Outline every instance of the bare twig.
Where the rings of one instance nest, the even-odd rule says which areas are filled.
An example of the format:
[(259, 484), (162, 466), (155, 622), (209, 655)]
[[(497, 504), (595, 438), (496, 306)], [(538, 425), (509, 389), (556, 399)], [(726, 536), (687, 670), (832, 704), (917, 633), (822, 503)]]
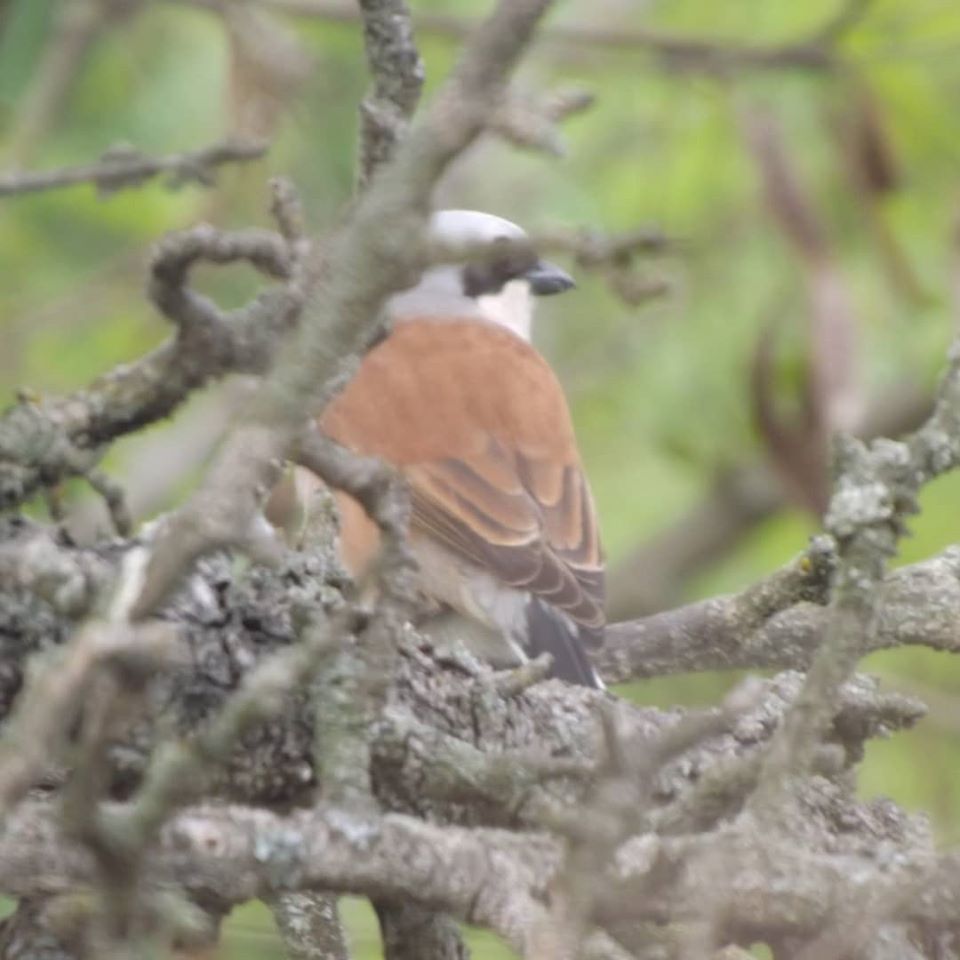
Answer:
[(24, 796), (47, 766), (62, 757), (75, 717), (100, 670), (117, 670), (139, 676), (149, 673), (170, 656), (172, 644), (171, 629), (163, 624), (145, 624), (136, 628), (94, 623), (82, 630), (67, 648), (53, 651), (49, 656), (53, 661), (36, 665), (34, 677), (27, 690), (18, 698), (15, 714), (9, 719), (0, 748), (0, 818), (5, 818), (13, 804)]
[[(722, 42), (693, 37), (682, 37), (652, 30), (599, 27), (593, 24), (556, 24), (543, 31), (543, 40), (566, 52), (594, 49), (632, 54), (651, 54), (665, 70), (727, 75), (731, 72), (797, 70), (820, 72), (832, 70), (837, 65), (837, 55), (833, 48), (867, 11), (867, 4), (854, 1), (841, 4), (840, 12), (810, 34), (796, 41), (766, 46)], [(266, 8), (292, 15), (343, 23), (355, 23), (360, 15), (355, 6), (336, 0), (256, 0)], [(453, 14), (422, 11), (413, 18), (417, 31), (460, 41), (467, 39), (477, 27), (476, 21)], [(171, 0), (195, 6), (215, 8), (219, 0)]]
[(139, 9), (141, 0), (77, 0), (59, 8), (52, 32), (27, 90), (18, 103), (8, 155), (14, 166), (31, 163), (33, 153), (61, 112), (90, 50), (104, 31)]
[(17, 173), (0, 176), (0, 197), (37, 192), (85, 183), (92, 183), (102, 196), (140, 185), (158, 175), (166, 175), (169, 187), (178, 187), (189, 182), (195, 182), (208, 186), (212, 184), (216, 168), (228, 163), (247, 162), (260, 158), (266, 153), (267, 143), (237, 141), (217, 144), (200, 150), (159, 157), (151, 157), (131, 147), (123, 146), (113, 147), (105, 153), (97, 163), (42, 172)]
[[(60, 399), (46, 400), (21, 390), (20, 402), (0, 415), (0, 510), (18, 505), (43, 486), (55, 484), (66, 477), (89, 474), (105, 451), (107, 442), (170, 414), (195, 389), (230, 372), (264, 372), (283, 337), (297, 319), (304, 295), (301, 265), (309, 246), (301, 239), (288, 240), (261, 230), (226, 232), (203, 226), (167, 237), (157, 246), (149, 291), (157, 305), (177, 326), (177, 336), (136, 362), (116, 368), (85, 389)], [(224, 313), (211, 301), (186, 287), (190, 267), (203, 259), (221, 263), (244, 258), (272, 277), (290, 277), (289, 282), (277, 290), (269, 290), (241, 310)], [(114, 489), (95, 474), (94, 483), (117, 505)], [(278, 212), (297, 207), (290, 198), (275, 206)], [(275, 190), (288, 194), (290, 188), (278, 182)], [(123, 523), (122, 511), (115, 518)], [(284, 229), (293, 229), (286, 219)]]
[(586, 90), (575, 88), (555, 91), (544, 98), (523, 97), (515, 93), (510, 96), (497, 112), (491, 123), (491, 130), (515, 146), (525, 149), (537, 150), (555, 156), (563, 156), (567, 151), (558, 129), (559, 123), (569, 117), (588, 110), (594, 103), (594, 96)]

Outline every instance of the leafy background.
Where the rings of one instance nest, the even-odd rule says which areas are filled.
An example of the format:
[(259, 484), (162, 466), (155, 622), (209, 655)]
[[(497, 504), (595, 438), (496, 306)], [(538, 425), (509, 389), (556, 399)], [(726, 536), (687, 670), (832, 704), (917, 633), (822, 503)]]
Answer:
[[(611, 566), (702, 499), (720, 470), (765, 456), (747, 387), (750, 364), (765, 325), (776, 318), (780, 331), (775, 387), (785, 405), (796, 404), (804, 357), (805, 293), (802, 267), (766, 208), (743, 133), (744, 112), (763, 105), (779, 117), (788, 157), (826, 227), (832, 253), (852, 295), (859, 319), (857, 347), (867, 394), (895, 396), (905, 383), (932, 387), (957, 318), (950, 290), (960, 280), (952, 241), (960, 180), (960, 7), (949, 0), (874, 0), (840, 43), (847, 69), (833, 72), (732, 70), (722, 76), (668, 68), (646, 49), (541, 43), (522, 68), (518, 85), (532, 92), (580, 84), (597, 94), (596, 106), (565, 124), (566, 156), (556, 159), (485, 140), (459, 162), (439, 191), (442, 204), (486, 208), (536, 229), (585, 224), (613, 232), (650, 224), (678, 241), (669, 253), (639, 263), (640, 273), (669, 292), (632, 308), (614, 296), (599, 276), (585, 272), (575, 293), (543, 305), (538, 340), (567, 387), (598, 504)], [(25, 108), (65, 5), (73, 0), (0, 1), (0, 148), (6, 165), (42, 169), (92, 160), (117, 141), (157, 154), (199, 148), (251, 123), (243, 105), (260, 97), (273, 147), (261, 163), (223, 170), (215, 189), (170, 191), (156, 183), (101, 199), (87, 186), (4, 200), (0, 213), (0, 393), (8, 399), (22, 385), (42, 394), (68, 391), (161, 342), (170, 332), (142, 295), (149, 248), (163, 233), (207, 219), (221, 225), (268, 224), (266, 180), (287, 173), (300, 186), (314, 229), (333, 223), (353, 190), (357, 105), (367, 85), (357, 24), (252, 13), (240, 2), (232, 35), (219, 17), (188, 2), (153, 2), (97, 35), (43, 136), (25, 137)], [(864, 666), (894, 687), (936, 694), (935, 710), (916, 731), (870, 746), (859, 778), (864, 795), (886, 793), (910, 809), (927, 810), (944, 841), (960, 838), (960, 707), (953, 697), (960, 671), (946, 655), (909, 649), (871, 657)], [(767, 47), (808, 35), (836, 11), (836, 1), (742, 0), (573, 0), (559, 5), (552, 23), (641, 30)], [(163, 509), (188, 490), (218, 437), (237, 388), (227, 384), (192, 402), (171, 421), (115, 445), (106, 466), (127, 485), (141, 516)], [(742, 587), (801, 550), (816, 521), (793, 508), (758, 526), (734, 549), (676, 590), (675, 601)], [(897, 172), (895, 187), (868, 204), (851, 183), (844, 136), (865, 96)], [(960, 477), (948, 477), (929, 487), (899, 563), (921, 559), (960, 539)], [(633, 686), (623, 692), (650, 703), (714, 702), (736, 676), (677, 677)], [(281, 956), (267, 913), (254, 904), (230, 919), (224, 957)], [(201, 273), (200, 283), (225, 304), (240, 304), (258, 282), (243, 270)], [(345, 909), (358, 957), (377, 954), (376, 926), (366, 905), (349, 900)], [(453, 64), (457, 43), (426, 32), (421, 41), (431, 90)], [(73, 523), (90, 535), (106, 521), (79, 485), (67, 491)], [(414, 10), (476, 16), (488, 8), (487, 0), (416, 0)], [(280, 55), (280, 74), (257, 66), (258, 43)], [(471, 941), (482, 958), (502, 952), (492, 939), (478, 935)]]

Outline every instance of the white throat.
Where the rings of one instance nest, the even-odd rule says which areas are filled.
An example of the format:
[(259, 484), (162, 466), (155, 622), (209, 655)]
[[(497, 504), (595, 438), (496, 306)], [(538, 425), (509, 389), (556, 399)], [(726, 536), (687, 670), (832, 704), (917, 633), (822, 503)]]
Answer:
[(388, 304), (388, 309), (394, 318), (400, 321), (411, 318), (425, 318), (441, 320), (480, 318), (507, 328), (522, 339), (530, 342), (533, 311), (533, 296), (528, 281), (519, 279), (510, 281), (497, 293), (471, 298), (462, 294), (460, 272), (453, 267), (441, 266), (427, 271), (417, 286), (392, 297)]
[(476, 301), (480, 314), (486, 319), (508, 329), (526, 341), (530, 342), (533, 311), (533, 298), (529, 283), (525, 280), (511, 280), (496, 294), (489, 294), (478, 297)]

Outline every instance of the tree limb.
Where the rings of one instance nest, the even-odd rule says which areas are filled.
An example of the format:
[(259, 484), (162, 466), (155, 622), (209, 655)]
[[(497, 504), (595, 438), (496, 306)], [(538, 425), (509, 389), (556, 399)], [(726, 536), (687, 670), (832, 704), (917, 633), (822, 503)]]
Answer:
[[(791, 42), (766, 46), (746, 43), (727, 43), (694, 37), (677, 36), (654, 30), (597, 27), (591, 24), (554, 24), (543, 32), (543, 41), (567, 51), (590, 49), (628, 53), (650, 53), (661, 67), (671, 71), (726, 75), (732, 72), (793, 70), (827, 72), (837, 65), (836, 43), (864, 16), (869, 1), (847, 0), (834, 15), (808, 36)], [(262, 6), (281, 13), (342, 23), (355, 23), (360, 15), (355, 6), (335, 0), (257, 0)], [(469, 38), (478, 25), (476, 21), (453, 14), (418, 11), (413, 20), (418, 31), (460, 41)], [(201, 7), (215, 8), (217, 0), (167, 0)]]
[(200, 150), (159, 157), (151, 157), (133, 148), (122, 146), (110, 148), (97, 163), (48, 171), (15, 173), (0, 176), (0, 197), (44, 191), (84, 183), (92, 183), (100, 195), (104, 196), (127, 188), (138, 187), (148, 180), (162, 174), (168, 175), (168, 186), (178, 187), (188, 182), (196, 182), (208, 187), (212, 184), (216, 168), (226, 163), (247, 162), (260, 158), (266, 153), (267, 143), (237, 141), (220, 143)]

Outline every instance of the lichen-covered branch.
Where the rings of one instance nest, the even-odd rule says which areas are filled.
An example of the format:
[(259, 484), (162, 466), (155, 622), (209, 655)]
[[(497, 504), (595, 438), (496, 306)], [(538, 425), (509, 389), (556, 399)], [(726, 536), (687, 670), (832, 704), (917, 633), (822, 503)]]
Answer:
[[(829, 611), (823, 604), (798, 597), (783, 606), (756, 617), (752, 616), (748, 593), (713, 598), (642, 619), (610, 625), (606, 647), (596, 656), (601, 673), (611, 682), (700, 670), (759, 669), (807, 669), (822, 640)], [(947, 652), (960, 652), (960, 550), (951, 548), (932, 559), (893, 571), (883, 582), (875, 629), (865, 641), (864, 653), (902, 646), (922, 646)]]
[[(173, 882), (196, 898), (212, 897), (228, 904), (285, 890), (322, 888), (393, 898), (452, 912), (463, 920), (495, 930), (523, 954), (528, 952), (536, 923), (544, 920), (548, 893), (561, 862), (560, 844), (542, 834), (437, 826), (400, 814), (372, 815), (326, 807), (284, 815), (238, 806), (211, 806), (186, 809), (166, 826), (145, 867), (149, 884)], [(687, 868), (707, 848), (723, 848), (728, 906), (723, 937), (739, 942), (761, 939), (773, 943), (817, 937), (837, 914), (866, 895), (899, 892), (883, 922), (890, 930), (919, 928), (930, 934), (956, 931), (960, 916), (952, 891), (956, 882), (955, 857), (934, 855), (925, 827), (898, 814), (889, 803), (877, 803), (856, 811), (831, 785), (812, 785), (801, 798), (801, 820), (792, 820), (786, 829), (807, 834), (808, 846), (801, 852), (785, 838), (720, 831), (700, 837), (638, 837), (621, 846), (605, 874), (599, 921), (634, 950), (642, 940), (645, 923), (666, 924), (689, 915), (709, 893), (717, 878)], [(63, 893), (90, 879), (92, 864), (83, 850), (64, 841), (46, 804), (26, 804), (16, 813), (12, 829), (0, 839), (0, 888), (24, 897), (38, 891)], [(857, 816), (858, 826), (851, 831), (850, 815)], [(870, 935), (883, 935), (884, 925)]]
[(376, 170), (388, 161), (408, 131), (410, 121), (419, 101), (425, 75), (423, 63), (414, 41), (411, 15), (406, 0), (360, 0), (359, 8), (363, 23), (364, 39), (373, 88), (360, 105), (361, 128), (358, 170), (361, 188), (365, 185)]
[(315, 891), (301, 892), (283, 892), (267, 898), (268, 903), (290, 960), (350, 960), (350, 953), (340, 916), (336, 896)]
[(738, 594), (711, 598), (635, 621), (609, 625), (606, 641), (596, 658), (601, 674), (611, 682), (697, 669), (727, 669), (771, 665), (802, 668), (807, 664), (793, 645), (775, 649), (755, 641), (756, 637), (775, 616), (800, 604), (823, 604), (828, 599), (835, 559), (834, 545), (830, 537), (816, 537), (807, 551), (785, 567)]
[[(208, 558), (163, 616), (178, 629), (188, 654), (181, 669), (155, 674), (151, 702), (165, 722), (158, 729), (150, 722), (109, 753), (113, 788), (133, 798), (126, 806), (105, 808), (103, 825), (129, 825), (118, 833), (138, 835), (138, 811), (151, 809), (147, 797), (175, 794), (173, 808), (200, 787), (196, 758), (215, 798), (288, 807), (313, 801), (313, 762), (311, 697), (279, 693), (293, 689), (277, 665), (305, 655), (297, 612), (342, 603), (332, 586), (340, 576), (324, 544), (318, 552), (293, 553), (276, 569), (253, 568), (239, 577), (226, 556)], [(609, 706), (604, 695), (551, 682), (509, 691), (481, 666), (467, 674), (448, 664), (414, 634), (406, 632), (396, 661), (388, 709), (373, 731), (374, 787), (380, 807), (472, 829), (482, 825), (541, 832), (546, 824), (583, 821), (577, 812), (598, 772), (598, 731)], [(800, 675), (785, 675), (751, 693), (732, 725), (707, 714), (684, 727), (682, 715), (613, 702), (616, 727), (625, 742), (655, 742), (661, 731), (669, 743), (693, 728), (696, 733), (678, 757), (664, 755), (639, 777), (648, 806), (631, 803), (627, 821), (637, 833), (707, 832), (737, 813), (756, 783), (759, 754), (800, 686)], [(34, 641), (9, 629), (9, 623), (34, 623), (49, 633), (51, 605), (24, 585), (85, 583), (91, 569), (107, 583), (132, 548), (102, 553), (55, 544), (49, 532), (29, 526), (33, 568), (28, 578), (10, 583), (0, 608), (0, 636), (7, 637), (2, 653), (7, 669), (23, 663)], [(920, 705), (901, 697), (879, 693), (873, 684), (861, 679), (845, 687), (835, 721), (822, 746), (821, 773), (840, 779), (861, 754), (863, 738), (916, 722)], [(316, 880), (321, 889), (370, 893), (380, 901), (412, 902), (406, 894), (377, 880), (364, 887), (326, 885), (330, 877)], [(154, 747), (171, 723), (197, 741)], [(229, 719), (245, 717), (244, 702), (256, 704), (237, 743)], [(448, 901), (426, 902), (412, 898), (423, 909), (460, 909)], [(262, 694), (256, 677), (273, 676), (275, 694)], [(203, 745), (234, 740), (236, 749), (207, 751)], [(233, 828), (224, 826), (211, 842), (218, 851)], [(139, 887), (149, 899), (152, 881), (147, 870)], [(533, 901), (529, 918), (542, 917), (542, 901)], [(273, 889), (256, 887), (246, 895), (267, 896)], [(183, 767), (177, 755), (195, 758)], [(187, 772), (167, 778), (163, 770)], [(263, 710), (282, 709), (268, 719)]]
[[(697, 575), (736, 548), (750, 532), (785, 508), (788, 500), (775, 474), (765, 462), (746, 462), (738, 465), (725, 465), (718, 473), (704, 496), (677, 519), (630, 551), (610, 570), (608, 593), (608, 616), (614, 620), (625, 620), (664, 610), (679, 603), (685, 589)], [(905, 383), (887, 389), (872, 399), (865, 414), (860, 435), (866, 438), (881, 436), (895, 437), (919, 427), (930, 415), (934, 401), (927, 390)]]
[[(264, 373), (284, 333), (294, 325), (304, 297), (297, 266), (303, 254), (301, 243), (262, 231), (221, 232), (211, 227), (199, 227), (166, 237), (157, 247), (151, 269), (150, 291), (159, 308), (178, 328), (175, 337), (135, 362), (115, 368), (84, 389), (62, 398), (45, 399), (24, 390), (17, 404), (0, 414), (0, 511), (24, 502), (42, 487), (93, 470), (111, 440), (169, 415), (196, 389), (229, 373)], [(190, 267), (203, 260), (221, 263), (245, 259), (272, 277), (290, 278), (288, 283), (265, 292), (244, 308), (228, 313), (219, 310), (211, 301), (184, 287)], [(280, 183), (275, 190), (288, 189)]]

